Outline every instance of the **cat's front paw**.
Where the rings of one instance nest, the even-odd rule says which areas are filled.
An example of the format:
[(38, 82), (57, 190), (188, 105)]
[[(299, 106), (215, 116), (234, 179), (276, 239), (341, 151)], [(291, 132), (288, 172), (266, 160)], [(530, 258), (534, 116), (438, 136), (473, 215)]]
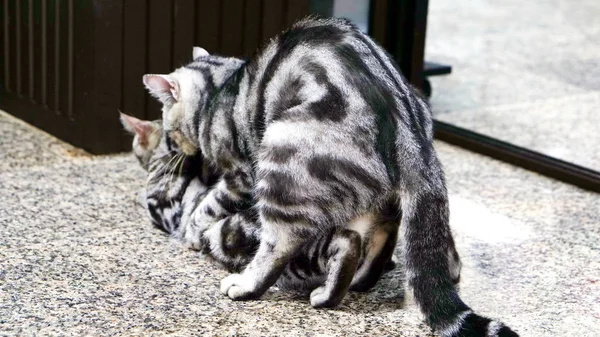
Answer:
[(340, 304), (342, 297), (336, 299), (331, 293), (324, 285), (313, 290), (310, 295), (310, 302), (312, 307), (317, 308), (331, 308), (335, 307)]
[(222, 294), (226, 295), (233, 300), (247, 300), (256, 298), (260, 297), (260, 293), (256, 291), (254, 284), (252, 280), (242, 274), (231, 274), (225, 278), (221, 281), (220, 290)]

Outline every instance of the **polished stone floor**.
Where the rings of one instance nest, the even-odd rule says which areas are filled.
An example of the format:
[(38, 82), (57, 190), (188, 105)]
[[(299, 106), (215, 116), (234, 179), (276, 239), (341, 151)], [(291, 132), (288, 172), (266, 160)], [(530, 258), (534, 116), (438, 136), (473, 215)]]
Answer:
[(561, 159), (600, 171), (600, 19), (600, 1), (592, 0), (571, 1), (563, 0), (530, 1), (510, 0), (497, 1), (487, 0), (457, 1), (449, 0), (429, 1), (429, 11), (426, 55), (428, 60), (453, 65), (452, 75), (431, 78), (433, 93), (431, 101), (437, 119), (487, 135)]
[[(0, 335), (94, 335), (303, 336), (427, 336), (431, 335), (409, 294), (405, 295), (401, 270), (390, 272), (371, 293), (350, 294), (337, 310), (313, 310), (304, 296), (272, 290), (260, 301), (232, 302), (218, 293), (219, 280), (227, 273), (195, 252), (181, 248), (151, 226), (144, 213), (134, 202), (137, 191), (143, 186), (144, 174), (131, 154), (90, 156), (0, 112)], [(439, 142), (436, 147), (446, 170), (451, 204), (451, 223), (464, 266), (461, 281), (461, 297), (478, 312), (502, 320), (524, 336), (600, 336), (600, 196)]]

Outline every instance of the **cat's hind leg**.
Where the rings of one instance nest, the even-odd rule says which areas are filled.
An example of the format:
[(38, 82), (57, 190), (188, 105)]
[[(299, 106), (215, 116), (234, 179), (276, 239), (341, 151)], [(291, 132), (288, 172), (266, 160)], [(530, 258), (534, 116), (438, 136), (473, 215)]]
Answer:
[(242, 273), (229, 275), (221, 281), (220, 292), (234, 300), (246, 300), (258, 298), (271, 286), (275, 283), (282, 273), (288, 263), (298, 250), (312, 240), (318, 231), (296, 224), (281, 224), (281, 217), (279, 220), (271, 219), (268, 221), (261, 221), (263, 227), (259, 247), (256, 254), (250, 263)]
[(352, 291), (364, 292), (369, 290), (376, 285), (381, 276), (393, 261), (392, 260), (393, 254), (397, 241), (398, 228), (401, 220), (401, 212), (395, 197), (391, 197), (387, 203), (379, 210), (377, 214), (366, 219), (357, 219), (358, 221), (351, 222), (351, 227), (358, 225), (367, 227), (366, 232), (363, 236), (364, 257), (359, 268), (355, 274), (350, 287)]
[(324, 285), (313, 290), (310, 295), (310, 302), (312, 306), (316, 308), (329, 307), (335, 307), (342, 301), (347, 292), (360, 259), (361, 239), (359, 234), (351, 230), (343, 228), (339, 228), (334, 231), (332, 238), (322, 258), (326, 258), (326, 279)]

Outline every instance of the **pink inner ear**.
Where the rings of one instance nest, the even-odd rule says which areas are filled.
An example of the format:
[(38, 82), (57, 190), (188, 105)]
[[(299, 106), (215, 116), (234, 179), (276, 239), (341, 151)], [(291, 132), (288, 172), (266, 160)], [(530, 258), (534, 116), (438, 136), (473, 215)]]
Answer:
[(155, 126), (150, 121), (146, 121), (121, 113), (121, 120), (123, 125), (129, 132), (137, 134), (140, 144), (143, 145), (147, 143), (148, 135), (155, 131)]
[(158, 92), (163, 92), (170, 91), (171, 85), (170, 87), (169, 81), (161, 76), (155, 75), (146, 75), (142, 78), (144, 83), (150, 90)]
[(131, 133), (137, 133), (137, 128), (136, 126), (142, 122), (142, 121), (132, 116), (127, 115), (121, 112), (120, 115), (121, 122), (125, 129)]
[(177, 100), (179, 99), (178, 90), (178, 86), (176, 82), (170, 79), (169, 79), (167, 75), (143, 75), (143, 82), (148, 89), (156, 96), (160, 98), (166, 94)]

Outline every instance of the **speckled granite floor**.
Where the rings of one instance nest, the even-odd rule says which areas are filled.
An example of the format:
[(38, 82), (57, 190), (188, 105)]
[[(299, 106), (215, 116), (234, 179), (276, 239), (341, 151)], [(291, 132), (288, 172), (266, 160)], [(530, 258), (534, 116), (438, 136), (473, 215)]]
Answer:
[(451, 64), (453, 68), (451, 76), (431, 77), (433, 92), (431, 103), (438, 119), (587, 167), (600, 171), (600, 19), (600, 1), (594, 0), (567, 1), (563, 0), (530, 1), (512, 0), (474, 0), (468, 1), (437, 0), (429, 2), (429, 10), (426, 53), (428, 60)]
[[(142, 185), (143, 173), (130, 154), (94, 157), (89, 156), (0, 112), (0, 335), (155, 335), (250, 336), (430, 336), (410, 296), (404, 298), (400, 270), (389, 273), (371, 294), (350, 294), (338, 310), (313, 310), (302, 296), (271, 290), (261, 301), (233, 302), (218, 294), (219, 281), (227, 273), (193, 252), (180, 248), (151, 226), (134, 202), (136, 192)], [(462, 297), (477, 311), (501, 319), (525, 336), (600, 336), (600, 196), (537, 175), (442, 143), (436, 143), (446, 169), (451, 199), (452, 223), (464, 265), (461, 287)]]

